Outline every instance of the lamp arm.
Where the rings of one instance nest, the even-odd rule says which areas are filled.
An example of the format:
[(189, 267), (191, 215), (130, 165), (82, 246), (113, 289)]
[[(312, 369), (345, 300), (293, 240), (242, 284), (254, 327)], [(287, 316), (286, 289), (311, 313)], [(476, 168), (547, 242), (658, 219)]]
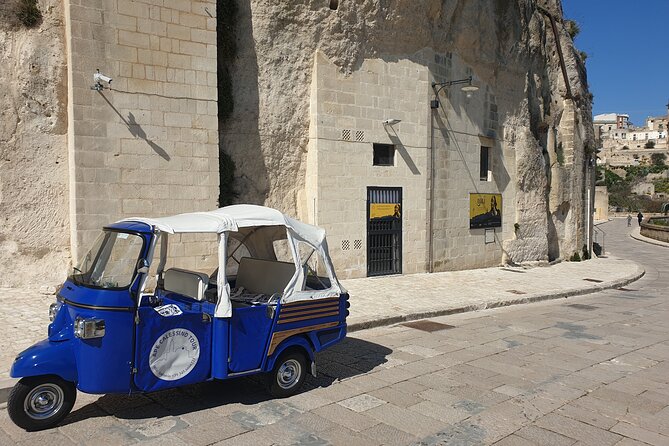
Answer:
[(440, 91), (447, 87), (449, 87), (455, 85), (463, 84), (472, 82), (473, 78), (474, 77), (470, 76), (467, 78), (451, 81), (437, 83), (439, 82), (432, 82), (432, 87), (434, 90), (436, 86), (440, 87), (435, 91), (435, 97), (439, 95)]

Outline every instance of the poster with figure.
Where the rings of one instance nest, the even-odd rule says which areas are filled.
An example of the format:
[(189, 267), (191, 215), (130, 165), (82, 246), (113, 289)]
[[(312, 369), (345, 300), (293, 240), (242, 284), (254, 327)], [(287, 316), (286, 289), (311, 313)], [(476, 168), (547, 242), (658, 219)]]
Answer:
[(398, 203), (371, 203), (370, 206), (370, 219), (383, 218), (401, 218), (401, 205)]
[(487, 228), (501, 227), (502, 219), (502, 194), (480, 193), (470, 193), (470, 229)]

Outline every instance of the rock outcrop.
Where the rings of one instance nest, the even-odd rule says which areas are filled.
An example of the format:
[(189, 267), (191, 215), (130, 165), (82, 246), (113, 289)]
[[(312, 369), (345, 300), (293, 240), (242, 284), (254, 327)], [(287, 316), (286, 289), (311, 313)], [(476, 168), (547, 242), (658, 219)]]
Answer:
[(0, 286), (31, 285), (61, 282), (70, 261), (69, 246), (69, 218), (67, 134), (67, 101), (65, 37), (62, 2), (58, 0), (46, 0), (39, 3), (43, 21), (37, 27), (28, 29), (0, 24), (0, 137)]
[[(319, 49), (346, 74), (358, 70), (365, 59), (397, 60), (407, 58), (425, 48), (444, 53), (452, 52), (465, 61), (481, 81), (491, 87), (496, 95), (502, 138), (515, 148), (515, 173), (512, 177), (516, 190), (516, 235), (503, 241), (506, 262), (518, 263), (568, 258), (584, 244), (586, 161), (592, 147), (591, 106), (584, 66), (562, 21), (562, 10), (560, 0), (477, 0), (430, 0), (423, 2), (408, 0), (340, 0), (337, 11), (330, 9), (326, 0), (240, 0), (236, 23), (238, 57), (231, 69), (234, 97), (233, 115), (220, 124), (222, 150), (231, 155), (237, 166), (236, 185), (240, 202), (264, 203), (294, 214), (302, 214), (301, 192), (305, 186), (305, 167), (309, 133), (309, 104), (313, 54)], [(562, 73), (556, 39), (547, 13), (556, 17), (559, 43), (563, 51), (567, 80)]]

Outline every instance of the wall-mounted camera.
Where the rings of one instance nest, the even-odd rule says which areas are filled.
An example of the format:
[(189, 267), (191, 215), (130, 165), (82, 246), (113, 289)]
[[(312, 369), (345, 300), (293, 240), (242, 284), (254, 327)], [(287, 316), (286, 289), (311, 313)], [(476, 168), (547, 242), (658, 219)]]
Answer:
[(108, 83), (108, 89), (111, 89), (112, 78), (101, 73), (98, 68), (97, 71), (94, 75), (94, 84), (91, 88), (92, 90), (101, 91), (104, 89), (103, 83)]

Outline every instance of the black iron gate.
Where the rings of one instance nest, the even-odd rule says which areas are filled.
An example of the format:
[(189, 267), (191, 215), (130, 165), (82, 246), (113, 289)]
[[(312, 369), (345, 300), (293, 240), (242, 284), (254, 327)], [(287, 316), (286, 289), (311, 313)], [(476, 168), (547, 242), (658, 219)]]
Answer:
[(368, 276), (375, 276), (402, 273), (402, 188), (367, 187), (367, 264)]

